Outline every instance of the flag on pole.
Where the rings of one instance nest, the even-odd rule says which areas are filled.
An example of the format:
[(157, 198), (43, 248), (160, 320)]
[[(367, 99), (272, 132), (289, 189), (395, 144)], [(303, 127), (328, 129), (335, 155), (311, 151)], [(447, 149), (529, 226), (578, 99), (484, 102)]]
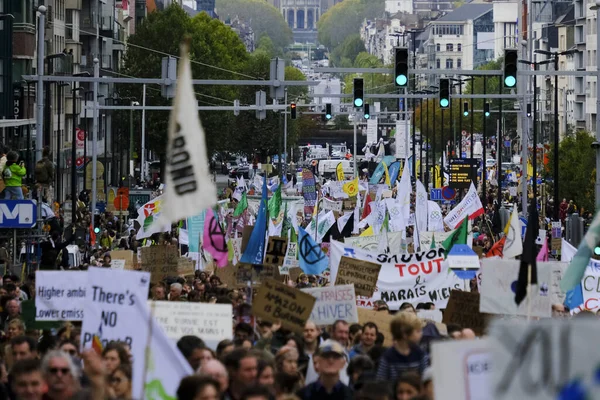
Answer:
[(500, 240), (496, 241), (496, 242), (486, 254), (487, 258), (496, 256), (498, 257), (502, 257), (503, 255), (503, 251), (506, 241), (506, 237), (502, 237)]
[(194, 373), (189, 364), (177, 348), (174, 341), (167, 337), (163, 329), (153, 316), (147, 301), (137, 298), (135, 302), (140, 314), (146, 322), (145, 329), (149, 331), (146, 335), (139, 335), (139, 337), (148, 338), (144, 360), (135, 360), (144, 363), (144, 374), (143, 387), (132, 387), (132, 398), (141, 399), (177, 399), (177, 390), (182, 379)]
[(484, 213), (484, 209), (473, 182), (471, 182), (470, 188), (462, 201), (451, 210), (444, 219), (444, 221), (451, 229), (455, 229), (458, 224), (468, 215), (470, 219), (474, 219)]
[(171, 231), (171, 223), (161, 215), (165, 212), (164, 198), (164, 194), (163, 196), (159, 196), (151, 200), (142, 206), (137, 210), (138, 214), (137, 222), (139, 223), (140, 227), (136, 235), (136, 240), (147, 238), (156, 233)]
[(387, 186), (391, 188), (390, 174), (389, 173), (387, 165), (383, 164), (384, 172), (385, 181), (384, 181)]
[(402, 171), (401, 177), (399, 182), (397, 186), (398, 187), (396, 199), (400, 206), (402, 215), (404, 218), (406, 224), (410, 217), (410, 210), (412, 189), (411, 180), (408, 161), (406, 162)]
[(321, 248), (303, 228), (299, 226), (298, 255), (299, 253), (299, 264), (301, 268), (306, 274), (313, 275), (319, 275), (327, 268), (329, 261), (328, 257), (323, 252)]
[(518, 214), (517, 207), (515, 206), (511, 215), (511, 218), (509, 222), (506, 226), (504, 231), (506, 239), (505, 244), (503, 250), (503, 259), (509, 259), (514, 258), (522, 254), (523, 250), (523, 245), (521, 235), (521, 223), (519, 219)]
[(337, 180), (339, 181), (343, 181), (344, 179), (344, 174), (342, 162), (339, 162), (336, 167), (336, 172)]
[(215, 216), (212, 208), (208, 208), (205, 219), (202, 244), (202, 248), (208, 252), (214, 259), (218, 267), (225, 267), (228, 263), (228, 250), (226, 240), (221, 226)]
[(542, 248), (540, 250), (536, 258), (536, 261), (540, 261), (543, 262), (548, 261), (549, 257), (549, 253), (548, 242), (547, 237), (544, 237), (543, 242)]
[(359, 182), (358, 178), (355, 178), (355, 179), (344, 184), (342, 188), (343, 192), (347, 194), (349, 197), (353, 197), (357, 195), (359, 191)]
[(266, 174), (263, 180), (262, 195), (256, 220), (256, 222), (245, 250), (240, 260), (241, 263), (254, 264), (262, 264), (265, 248), (265, 236), (267, 228), (268, 211), (267, 208), (267, 185)]
[(280, 186), (279, 184), (276, 190), (271, 198), (268, 202), (268, 206), (269, 214), (271, 219), (276, 219), (279, 215), (282, 202), (281, 184)]
[(164, 199), (166, 205), (163, 211), (163, 217), (167, 222), (172, 223), (190, 216), (194, 216), (217, 203), (217, 190), (215, 184), (211, 180), (208, 167), (209, 163), (206, 150), (205, 133), (200, 122), (196, 107), (197, 103), (193, 87), (191, 68), (188, 52), (189, 46), (185, 42), (181, 47), (181, 59), (179, 65), (177, 90), (175, 96), (173, 109), (170, 117), (166, 158)]
[(390, 188), (394, 185), (398, 177), (400, 170), (400, 163), (399, 161), (395, 161), (389, 165), (388, 170), (390, 177)]
[(463, 244), (463, 245), (467, 244), (468, 234), (468, 222), (469, 216), (467, 215), (461, 222), (456, 230), (453, 231), (451, 235), (450, 235), (442, 242), (442, 246), (445, 250), (445, 258), (449, 254), (453, 246), (457, 244)]
[[(529, 215), (524, 244), (523, 245), (523, 251), (520, 262), (520, 266), (515, 294), (515, 301), (518, 306), (523, 301), (527, 294), (528, 287), (533, 284), (537, 284), (537, 262), (536, 258), (537, 254), (536, 239), (539, 232), (539, 220), (535, 200), (530, 207)], [(568, 272), (568, 269), (563, 278), (564, 279)], [(562, 288), (562, 280), (561, 285)]]
[(233, 217), (236, 218), (242, 215), (242, 214), (248, 207), (247, 196), (246, 192), (242, 192), (241, 199), (238, 203), (233, 213)]
[(587, 232), (584, 236), (563, 277), (560, 283), (560, 288), (565, 292), (572, 290), (582, 281), (589, 261), (593, 254), (593, 250), (600, 241), (600, 212), (597, 212)]
[(416, 226), (419, 232), (427, 232), (428, 212), (428, 201), (426, 189), (419, 179), (416, 183), (415, 213)]

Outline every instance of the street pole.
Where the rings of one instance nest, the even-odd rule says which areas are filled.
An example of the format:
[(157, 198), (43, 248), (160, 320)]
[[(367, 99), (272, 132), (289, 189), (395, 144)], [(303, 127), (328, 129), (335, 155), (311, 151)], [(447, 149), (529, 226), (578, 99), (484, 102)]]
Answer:
[[(42, 159), (44, 114), (43, 78), (44, 74), (44, 56), (45, 52), (44, 48), (45, 42), (45, 21), (46, 7), (42, 5), (38, 7), (39, 15), (38, 23), (37, 58), (37, 71), (38, 77), (36, 87), (36, 100), (37, 104), (36, 123), (36, 162)], [(41, 208), (38, 206), (38, 222), (41, 218)], [(41, 203), (41, 195), (38, 193), (38, 198)]]
[(85, 191), (87, 182), (87, 148), (89, 132), (89, 121), (87, 117), (87, 109), (88, 111), (87, 102), (87, 94), (93, 94), (93, 91), (84, 91), (85, 104), (84, 116), (85, 122), (85, 129), (84, 144), (83, 167), (83, 187)]
[[(474, 114), (475, 102), (473, 98), (470, 103), (471, 107), (471, 129), (470, 154), (470, 158), (473, 159), (474, 157)], [(471, 90), (471, 94), (474, 94), (475, 76), (473, 76)]]
[[(553, 221), (559, 221), (559, 210), (558, 206), (559, 190), (559, 124), (558, 101), (558, 75), (555, 75), (554, 84), (554, 134), (554, 150), (553, 165), (554, 169), (553, 212)], [(559, 62), (558, 55), (555, 55), (554, 62), (554, 68), (557, 72), (559, 67), (558, 60)], [(566, 107), (564, 111), (566, 113)]]
[[(129, 177), (131, 174), (131, 167), (130, 165), (133, 158), (132, 156), (133, 142), (133, 131), (134, 127), (133, 120), (133, 109), (131, 109), (130, 112), (130, 123), (128, 147), (127, 156), (127, 161), (126, 170), (128, 179), (127, 180), (127, 184), (129, 187)], [(133, 100), (131, 103), (132, 107), (133, 105)]]
[[(597, 91), (596, 114), (596, 144), (595, 148), (596, 152), (596, 188), (595, 192), (596, 197), (595, 200), (596, 210), (600, 210), (600, 146), (598, 145), (600, 141), (600, 63), (600, 41), (597, 41), (597, 66), (599, 66), (597, 69)], [(595, 4), (597, 9), (596, 28), (596, 32), (600, 32), (598, 29), (600, 29), (600, 0), (596, 0)], [(557, 204), (558, 199), (554, 200)]]
[(61, 190), (62, 172), (60, 159), (61, 147), (61, 127), (60, 120), (61, 122), (62, 104), (62, 88), (63, 84), (57, 83), (57, 119), (56, 148), (56, 183), (55, 200), (60, 203), (61, 195)]
[[(94, 217), (96, 208), (97, 198), (97, 147), (95, 144), (98, 137), (98, 94), (99, 84), (96, 80), (93, 85), (93, 121), (92, 144), (93, 142), (92, 151), (92, 186), (91, 213), (92, 214), (91, 221), (92, 232), (94, 229)], [(94, 77), (99, 79), (100, 71), (98, 58), (94, 58)]]
[[(503, 115), (503, 100), (499, 98), (499, 111), (497, 123), (497, 174), (497, 182), (498, 186), (497, 190), (498, 202), (498, 207), (502, 207), (502, 188), (501, 184), (502, 180), (502, 145), (503, 141), (500, 137), (504, 135), (501, 129), (502, 125), (501, 122)], [(502, 94), (503, 88), (503, 82), (499, 81), (499, 94)]]
[(433, 126), (432, 145), (432, 186), (433, 188), (437, 188), (436, 173), (436, 163), (437, 165), (436, 156), (435, 146), (436, 144), (436, 107), (437, 101), (433, 100), (433, 123), (432, 128)]
[(353, 121), (353, 148), (354, 170), (354, 178), (356, 179), (358, 178), (357, 151), (357, 114), (355, 111)]
[(422, 115), (423, 117), (422, 99), (419, 99), (420, 121), (420, 125), (419, 146), (419, 178), (422, 182), (424, 181), (423, 172), (423, 134), (424, 136), (423, 129), (423, 120)]
[(288, 95), (287, 86), (284, 90), (284, 104), (286, 105), (286, 109), (284, 112), (284, 151), (283, 153), (285, 158), (284, 169), (284, 175), (287, 171), (287, 168), (290, 161), (287, 156), (287, 123), (288, 125), (287, 117), (288, 113), (287, 109), (288, 105)]
[[(458, 158), (462, 158), (462, 141), (463, 121), (463, 114), (464, 110), (461, 110), (461, 105), (459, 100), (459, 133), (458, 138), (459, 136), (458, 143)], [(462, 86), (463, 82), (462, 79), (459, 83), (459, 94), (462, 95)], [(471, 112), (473, 111), (472, 109)]]
[(483, 99), (483, 123), (482, 130), (483, 135), (482, 142), (483, 146), (482, 163), (482, 196), (484, 209), (487, 209), (486, 174), (487, 166), (486, 154), (487, 136), (487, 118), (485, 114), (485, 108), (486, 100), (485, 96), (487, 87), (487, 78), (485, 75), (483, 78), (484, 82), (483, 89), (484, 98)]
[(146, 109), (145, 111), (146, 99), (146, 84), (143, 84), (143, 92), (142, 105), (145, 107), (142, 109), (141, 134), (141, 151), (140, 180), (145, 181), (146, 176), (145, 169), (145, 165), (146, 161), (145, 156), (145, 141), (146, 137), (145, 126), (145, 117)]
[[(532, 108), (533, 120), (533, 129), (532, 138), (533, 142), (532, 167), (533, 171), (532, 175), (533, 182), (532, 186), (533, 194), (533, 203), (536, 208), (537, 206), (537, 83), (536, 74), (533, 77), (533, 104)], [(533, 62), (534, 70), (538, 71), (538, 64)]]
[(75, 224), (76, 222), (76, 195), (77, 191), (76, 162), (76, 147), (77, 137), (76, 128), (77, 124), (76, 105), (76, 97), (77, 91), (81, 88), (77, 87), (74, 81), (72, 89), (72, 132), (71, 155), (71, 184), (72, 210), (72, 223)]
[(428, 191), (429, 189), (430, 177), (431, 172), (430, 169), (430, 155), (431, 141), (429, 127), (429, 111), (430, 99), (426, 99), (426, 126), (427, 134), (426, 161), (426, 175), (425, 173), (426, 187)]
[(440, 107), (441, 109), (441, 123), (440, 128), (441, 126), (440, 138), (441, 150), (440, 171), (440, 175), (441, 185), (443, 188), (444, 184), (444, 169), (445, 167), (444, 162), (445, 156), (444, 158), (445, 150), (444, 125), (444, 113), (445, 109)]

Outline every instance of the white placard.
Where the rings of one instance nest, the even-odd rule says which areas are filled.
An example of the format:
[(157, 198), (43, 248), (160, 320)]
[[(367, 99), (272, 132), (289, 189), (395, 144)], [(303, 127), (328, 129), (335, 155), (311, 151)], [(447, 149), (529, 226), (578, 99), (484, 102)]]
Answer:
[(148, 295), (150, 279), (150, 273), (141, 271), (116, 270), (92, 267), (87, 272), (87, 279), (86, 297), (83, 303), (84, 315), (81, 336), (81, 347), (85, 349), (90, 348), (96, 335), (104, 347), (112, 341), (124, 342), (130, 347), (133, 367), (132, 387), (141, 389), (144, 376), (144, 363), (143, 363), (148, 336), (147, 318), (139, 314), (139, 307), (136, 302), (147, 299)]
[(126, 260), (111, 260), (110, 267), (115, 270), (124, 270), (125, 268), (125, 266)]
[(377, 141), (378, 122), (376, 118), (372, 118), (374, 119), (368, 119), (367, 122), (367, 143), (376, 143)]
[(432, 343), (431, 353), (434, 390), (435, 398), (450, 399), (494, 400), (491, 384), (493, 377), (491, 367), (491, 344), (489, 339), (476, 340), (450, 341)]
[(341, 212), (342, 208), (342, 201), (332, 201), (327, 199), (323, 199), (322, 206), (322, 210), (329, 210), (339, 212)]
[(87, 271), (36, 271), (36, 293), (35, 300), (36, 312), (35, 321), (79, 321), (83, 320), (84, 311), (83, 306), (86, 295), (87, 281)]
[(186, 335), (193, 335), (201, 338), (210, 347), (215, 349), (220, 341), (233, 338), (232, 321), (233, 321), (232, 306), (228, 304), (191, 303), (185, 302), (153, 301), (148, 301), (148, 305), (154, 317), (163, 328), (170, 339), (177, 340)]
[(420, 309), (422, 310), (417, 310), (417, 316), (422, 319), (430, 320), (435, 322), (442, 323), (443, 315), (441, 311), (441, 310), (436, 309), (432, 310), (424, 310)]
[(498, 321), (490, 327), (491, 342), (493, 359), (493, 378), (491, 388), (494, 394), (494, 400), (514, 400), (518, 399), (539, 400), (574, 399), (600, 400), (597, 379), (600, 362), (600, 348), (594, 345), (598, 337), (598, 319), (549, 319), (537, 321)]
[(310, 294), (317, 299), (313, 308), (310, 319), (318, 326), (332, 325), (336, 320), (343, 320), (349, 323), (358, 323), (358, 315), (356, 303), (356, 299), (354, 285), (340, 285), (329, 287), (302, 289), (305, 292)]
[(447, 261), (450, 269), (480, 269), (480, 261), (478, 255), (447, 255)]
[(520, 267), (520, 260), (482, 259), (482, 273), (480, 305), (480, 312), (487, 313), (509, 315), (528, 315), (529, 309), (532, 317), (551, 318), (551, 297), (549, 293), (552, 279), (551, 266), (543, 262), (537, 262), (537, 270), (538, 284), (531, 287), (530, 299), (525, 299), (518, 307), (515, 302), (515, 289)]

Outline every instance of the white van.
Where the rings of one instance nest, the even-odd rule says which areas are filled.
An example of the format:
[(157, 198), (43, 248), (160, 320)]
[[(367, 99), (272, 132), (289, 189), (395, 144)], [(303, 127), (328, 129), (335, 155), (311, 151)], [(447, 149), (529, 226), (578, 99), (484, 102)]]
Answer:
[(335, 160), (319, 160), (317, 171), (319, 176), (323, 178), (330, 179), (336, 179), (336, 169), (338, 164), (342, 163), (343, 170), (345, 178), (351, 178), (354, 173), (354, 162), (351, 160), (341, 160), (337, 159)]

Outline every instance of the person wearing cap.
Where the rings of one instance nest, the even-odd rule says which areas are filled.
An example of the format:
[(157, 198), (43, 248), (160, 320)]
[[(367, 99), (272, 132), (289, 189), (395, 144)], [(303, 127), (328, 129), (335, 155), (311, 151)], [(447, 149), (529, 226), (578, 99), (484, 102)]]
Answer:
[(316, 368), (319, 372), (319, 377), (317, 381), (306, 386), (297, 392), (297, 396), (302, 400), (310, 400), (314, 399), (325, 400), (350, 400), (354, 397), (352, 389), (343, 383), (340, 379), (340, 373), (346, 363), (346, 356), (343, 346), (338, 342), (331, 340), (326, 340), (319, 346), (318, 351), (315, 355), (315, 360)]
[(385, 311), (389, 313), (389, 308), (386, 302), (382, 300), (376, 300), (373, 305), (375, 311)]

